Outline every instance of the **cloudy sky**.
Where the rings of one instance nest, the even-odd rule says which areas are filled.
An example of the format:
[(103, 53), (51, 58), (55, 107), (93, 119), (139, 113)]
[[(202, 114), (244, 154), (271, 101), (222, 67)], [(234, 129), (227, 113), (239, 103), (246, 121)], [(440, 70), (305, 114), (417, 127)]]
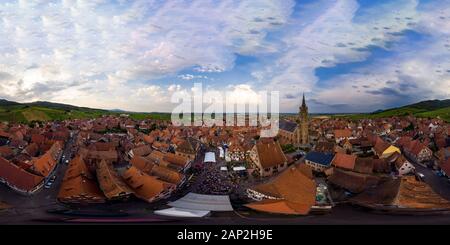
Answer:
[(402, 105), (426, 99), (450, 98), (450, 0), (282, 0), (227, 1), (207, 0), (187, 1), (127, 0), (1, 0), (0, 5), (0, 98), (24, 102), (28, 101), (43, 100), (100, 108), (139, 111), (170, 111), (175, 105), (170, 102), (171, 94), (177, 91), (190, 91), (194, 83), (202, 82), (206, 91), (234, 91), (239, 95), (264, 90), (280, 90), (280, 104), (282, 112), (296, 112), (303, 93), (312, 112), (365, 112)]

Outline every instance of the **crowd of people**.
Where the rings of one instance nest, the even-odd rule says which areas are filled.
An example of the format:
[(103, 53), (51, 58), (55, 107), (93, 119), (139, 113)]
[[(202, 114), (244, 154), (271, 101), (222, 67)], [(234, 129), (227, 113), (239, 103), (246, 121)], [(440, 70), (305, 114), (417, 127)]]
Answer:
[(239, 187), (239, 178), (231, 178), (230, 174), (226, 171), (221, 171), (219, 166), (213, 163), (211, 164), (206, 164), (198, 178), (198, 183), (194, 191), (195, 192), (201, 194), (217, 194), (228, 195), (236, 191)]

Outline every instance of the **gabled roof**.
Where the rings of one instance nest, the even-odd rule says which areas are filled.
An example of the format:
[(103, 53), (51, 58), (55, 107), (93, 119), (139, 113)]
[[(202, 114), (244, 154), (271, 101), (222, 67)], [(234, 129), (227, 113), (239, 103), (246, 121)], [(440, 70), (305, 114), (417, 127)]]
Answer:
[(154, 201), (161, 193), (169, 189), (173, 189), (175, 185), (160, 180), (143, 172), (137, 168), (132, 166), (125, 170), (122, 176), (125, 181), (133, 190), (136, 196), (148, 202)]
[(137, 156), (146, 156), (150, 154), (151, 154), (152, 151), (151, 146), (147, 145), (143, 145), (132, 149), (133, 154)]
[(56, 167), (57, 163), (57, 155), (61, 150), (61, 145), (57, 142), (53, 144), (53, 145), (46, 153), (38, 158), (33, 159), (33, 165), (30, 169), (35, 173), (44, 177), (48, 177), (48, 176), (53, 170)]
[(185, 140), (180, 144), (178, 146), (176, 150), (176, 151), (181, 152), (187, 154), (196, 154), (196, 150), (198, 145), (197, 141), (191, 138), (188, 138)]
[(296, 131), (295, 130), (298, 126), (298, 124), (294, 122), (286, 120), (281, 119), (280, 121), (279, 119), (279, 129), (281, 129), (292, 133), (292, 132)]
[(411, 141), (408, 145), (405, 146), (406, 150), (413, 154), (417, 156), (422, 150), (426, 150), (430, 152), (432, 151), (426, 146), (426, 145), (422, 143), (418, 140), (413, 140), (415, 141)]
[(184, 175), (178, 172), (166, 167), (157, 165), (151, 162), (151, 161), (141, 157), (133, 157), (135, 158), (131, 159), (131, 163), (136, 167), (142, 171), (150, 175), (152, 175), (166, 182), (167, 182), (178, 185), (183, 179)]
[(332, 142), (322, 141), (320, 142), (318, 142), (315, 146), (314, 151), (328, 153), (334, 153), (335, 145), (336, 144)]
[(58, 194), (57, 199), (62, 202), (85, 203), (101, 203), (105, 201), (105, 197), (95, 182), (95, 181), (87, 178), (82, 175), (77, 176), (77, 177), (69, 179), (65, 179), (62, 183)]
[(94, 177), (90, 171), (88, 169), (82, 157), (78, 156), (75, 157), (75, 158), (71, 160), (65, 173), (64, 178), (63, 180), (67, 180), (78, 177), (80, 175), (85, 177), (86, 178), (90, 179), (94, 179)]
[(373, 158), (362, 158), (358, 157), (356, 160), (355, 165), (353, 170), (358, 173), (371, 174), (373, 171), (374, 167), (374, 163)]
[(369, 205), (388, 205), (396, 207), (400, 209), (409, 209), (410, 211), (431, 210), (450, 210), (450, 202), (442, 198), (441, 196), (434, 192), (430, 186), (424, 182), (417, 181), (414, 176), (403, 176), (405, 177), (395, 179), (391, 178), (387, 178), (380, 181), (378, 185), (369, 188), (364, 192), (352, 199), (353, 202)]
[(372, 175), (362, 174), (350, 171), (347, 171), (339, 169), (334, 169), (333, 174), (327, 179), (332, 183), (345, 189), (353, 193), (359, 193), (363, 191), (368, 187), (377, 184), (379, 179), (378, 177)]
[(334, 155), (329, 153), (325, 153), (312, 151), (305, 156), (305, 160), (306, 160), (322, 165), (326, 166), (330, 166), (331, 163), (333, 159)]
[(39, 184), (43, 181), (43, 177), (33, 174), (22, 169), (4, 158), (0, 157), (0, 178), (7, 182), (8, 184), (17, 188), (24, 191), (30, 191)]
[(377, 139), (376, 143), (374, 147), (374, 149), (377, 155), (379, 155), (379, 156), (383, 154), (385, 150), (389, 148), (391, 145), (388, 143), (380, 139)]
[(337, 138), (347, 138), (352, 136), (352, 131), (348, 129), (338, 129), (334, 130), (334, 137)]
[(295, 214), (303, 215), (308, 213), (313, 205), (315, 205), (316, 197), (316, 184), (312, 176), (312, 169), (303, 164), (290, 167), (268, 182), (255, 186), (250, 189), (279, 200), (276, 201), (269, 201), (265, 200), (258, 202), (247, 204), (246, 206), (256, 210), (274, 213)]
[(166, 153), (163, 158), (163, 160), (164, 160), (175, 165), (179, 166), (184, 168), (189, 162), (189, 159), (185, 157), (178, 155), (177, 155), (173, 153)]
[(119, 176), (114, 168), (104, 160), (97, 164), (96, 169), (96, 173), (100, 188), (108, 199), (115, 199), (125, 197), (127, 197), (134, 192), (124, 183), (123, 179)]
[(355, 155), (351, 155), (342, 153), (336, 153), (336, 154), (332, 161), (332, 164), (336, 167), (348, 170), (353, 170), (355, 165), (356, 159), (357, 158)]
[(275, 141), (271, 139), (265, 140), (260, 139), (255, 145), (260, 163), (263, 168), (270, 168), (276, 166), (281, 165), (287, 162), (287, 159), (282, 150), (280, 145), (278, 141)]
[(308, 204), (302, 204), (294, 203), (284, 200), (263, 199), (264, 200), (247, 204), (245, 206), (254, 210), (262, 212), (282, 214), (295, 215), (304, 215), (308, 214), (311, 208)]

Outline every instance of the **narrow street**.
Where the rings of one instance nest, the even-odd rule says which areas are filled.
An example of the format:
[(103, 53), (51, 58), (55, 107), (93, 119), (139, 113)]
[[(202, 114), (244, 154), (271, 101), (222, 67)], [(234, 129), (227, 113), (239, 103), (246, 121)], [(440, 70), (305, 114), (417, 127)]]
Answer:
[(424, 181), (431, 186), (434, 191), (439, 194), (444, 198), (448, 200), (450, 200), (450, 182), (448, 178), (442, 176), (442, 177), (437, 175), (433, 169), (425, 167), (419, 164), (414, 163), (411, 161), (416, 169), (416, 173), (421, 173), (425, 176)]

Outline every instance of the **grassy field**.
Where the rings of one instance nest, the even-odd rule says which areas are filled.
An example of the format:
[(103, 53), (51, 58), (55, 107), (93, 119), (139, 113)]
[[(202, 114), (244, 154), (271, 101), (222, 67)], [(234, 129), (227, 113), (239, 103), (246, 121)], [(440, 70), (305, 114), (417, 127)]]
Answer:
[(402, 116), (413, 115), (417, 117), (430, 118), (440, 118), (446, 121), (446, 122), (450, 122), (450, 107), (443, 108), (434, 110), (429, 110), (421, 108), (409, 107), (403, 108), (397, 108), (375, 113), (359, 114), (339, 115), (335, 115), (335, 117), (344, 117), (356, 120), (366, 118), (370, 119), (381, 118), (386, 118), (396, 116)]
[[(97, 118), (103, 115), (120, 115), (121, 113), (95, 109), (75, 107), (63, 107), (59, 108), (56, 106), (36, 105), (0, 105), (0, 121), (5, 121), (27, 123), (34, 121), (58, 121), (74, 119), (80, 119)], [(170, 114), (166, 113), (125, 113), (130, 115), (131, 118), (138, 120), (149, 119), (170, 120)]]
[(434, 118), (439, 117), (444, 120), (448, 122), (450, 122), (450, 107), (446, 107), (448, 108), (444, 108), (432, 111), (418, 113), (417, 116), (422, 117), (429, 117)]

